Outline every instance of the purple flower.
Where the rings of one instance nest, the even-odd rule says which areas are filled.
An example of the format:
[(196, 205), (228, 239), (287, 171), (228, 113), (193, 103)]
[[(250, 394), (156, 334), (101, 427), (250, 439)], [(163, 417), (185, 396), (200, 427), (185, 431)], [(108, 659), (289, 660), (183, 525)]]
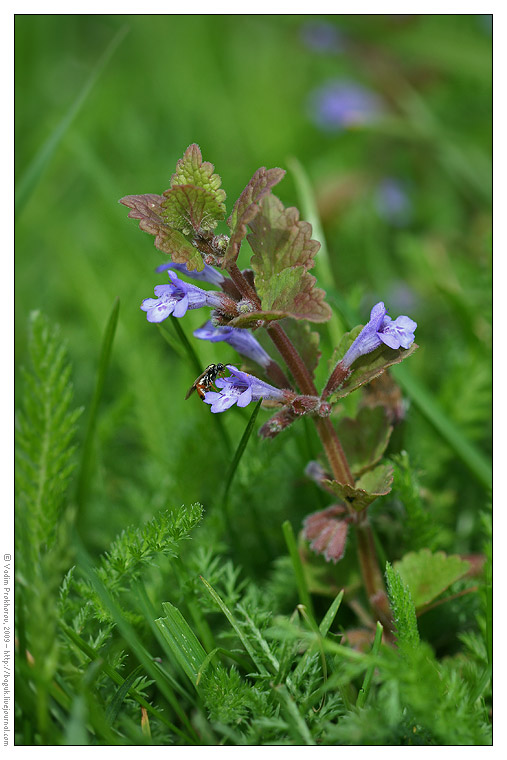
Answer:
[(198, 287), (180, 280), (174, 272), (168, 271), (171, 282), (165, 285), (157, 285), (154, 290), (156, 298), (148, 298), (143, 300), (140, 308), (147, 313), (147, 321), (152, 322), (161, 322), (171, 315), (178, 318), (183, 317), (188, 310), (208, 306), (215, 308), (220, 307), (222, 302), (221, 295), (213, 291), (205, 291)]
[(418, 324), (406, 316), (399, 316), (394, 322), (388, 315), (383, 302), (379, 302), (372, 308), (369, 321), (352, 344), (341, 361), (341, 365), (349, 368), (353, 362), (361, 356), (372, 352), (383, 343), (393, 349), (403, 348), (408, 349), (415, 339), (414, 332)]
[(246, 329), (223, 326), (214, 327), (210, 319), (206, 324), (194, 331), (194, 336), (203, 340), (208, 340), (213, 343), (224, 341), (233, 347), (238, 353), (251, 359), (265, 369), (271, 362), (271, 358), (252, 334)]
[(343, 48), (343, 38), (341, 33), (335, 26), (324, 20), (315, 20), (304, 23), (301, 29), (301, 37), (303, 42), (309, 49), (319, 53), (334, 52), (341, 52)]
[(327, 131), (337, 131), (351, 127), (355, 127), (375, 121), (381, 114), (383, 110), (379, 97), (371, 91), (353, 82), (339, 80), (332, 81), (317, 89), (310, 95), (309, 104), (311, 118), (318, 127)]
[(240, 407), (244, 407), (253, 401), (257, 401), (262, 398), (285, 402), (289, 401), (295, 396), (293, 392), (276, 388), (247, 373), (241, 371), (232, 365), (226, 365), (232, 376), (230, 377), (217, 379), (215, 385), (220, 389), (218, 392), (208, 391), (203, 399), (205, 403), (211, 405), (211, 413), (223, 412), (235, 404)]
[(158, 273), (169, 269), (173, 269), (182, 274), (186, 275), (195, 280), (208, 282), (219, 287), (225, 279), (221, 272), (206, 264), (204, 264), (204, 270), (200, 272), (196, 270), (188, 270), (186, 264), (169, 262), (167, 262), (157, 267), (155, 271)]
[(412, 209), (411, 201), (402, 182), (394, 178), (387, 177), (382, 180), (377, 187), (376, 196), (376, 205), (379, 215), (385, 220), (397, 226), (405, 226), (410, 220)]

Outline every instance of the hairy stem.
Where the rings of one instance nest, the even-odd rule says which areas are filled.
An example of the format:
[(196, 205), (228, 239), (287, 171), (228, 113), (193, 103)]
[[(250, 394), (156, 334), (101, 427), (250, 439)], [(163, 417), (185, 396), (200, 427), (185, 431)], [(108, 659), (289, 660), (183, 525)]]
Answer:
[(244, 298), (246, 298), (252, 302), (258, 310), (263, 309), (259, 298), (255, 290), (246, 279), (235, 262), (231, 262), (226, 268), (238, 290)]

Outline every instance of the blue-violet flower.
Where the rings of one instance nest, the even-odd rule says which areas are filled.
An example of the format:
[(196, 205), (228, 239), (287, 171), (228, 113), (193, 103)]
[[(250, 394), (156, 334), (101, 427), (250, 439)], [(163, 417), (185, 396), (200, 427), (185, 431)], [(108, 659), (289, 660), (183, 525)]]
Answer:
[(140, 308), (147, 313), (147, 321), (152, 322), (161, 322), (171, 315), (178, 318), (183, 317), (188, 310), (208, 306), (216, 309), (222, 305), (222, 295), (213, 291), (206, 291), (194, 285), (181, 281), (173, 271), (167, 271), (171, 282), (165, 285), (157, 285), (154, 290), (156, 298), (148, 298), (143, 300)]
[(340, 364), (348, 368), (358, 358), (373, 351), (383, 343), (393, 349), (403, 348), (408, 349), (414, 341), (414, 332), (417, 326), (416, 322), (406, 316), (400, 316), (394, 321), (388, 315), (383, 302), (379, 302), (372, 308), (369, 321), (347, 351)]
[(215, 380), (215, 385), (219, 388), (219, 392), (208, 391), (203, 399), (205, 403), (211, 405), (211, 413), (223, 412), (235, 404), (240, 407), (244, 407), (253, 401), (257, 401), (262, 398), (288, 403), (296, 395), (291, 391), (276, 388), (247, 373), (241, 371), (232, 365), (226, 365), (232, 376)]
[(384, 220), (396, 226), (404, 226), (409, 222), (412, 214), (412, 203), (404, 185), (401, 181), (391, 177), (385, 177), (379, 184), (377, 188), (375, 201), (378, 213)]
[(204, 270), (200, 271), (194, 270), (188, 270), (186, 264), (180, 263), (167, 262), (158, 266), (155, 271), (159, 273), (166, 270), (172, 269), (195, 280), (207, 282), (217, 286), (220, 286), (225, 279), (220, 271), (204, 263)]
[(340, 30), (334, 25), (324, 20), (313, 20), (303, 24), (301, 31), (301, 35), (303, 42), (309, 49), (319, 53), (334, 52), (341, 52), (343, 49), (343, 36)]
[(310, 115), (317, 127), (327, 131), (335, 131), (370, 123), (376, 120), (382, 112), (383, 108), (379, 97), (373, 92), (355, 83), (337, 80), (329, 82), (316, 90), (311, 94), (309, 102)]
[(213, 343), (224, 341), (233, 347), (238, 353), (251, 359), (257, 363), (261, 367), (266, 368), (273, 360), (248, 329), (225, 326), (214, 327), (210, 319), (206, 324), (194, 331), (193, 335), (198, 338), (204, 340), (208, 340)]

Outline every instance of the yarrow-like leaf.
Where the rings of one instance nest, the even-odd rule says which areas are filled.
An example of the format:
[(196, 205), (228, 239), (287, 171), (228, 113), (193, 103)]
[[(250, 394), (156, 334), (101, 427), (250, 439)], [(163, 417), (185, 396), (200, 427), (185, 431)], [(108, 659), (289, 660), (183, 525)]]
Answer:
[(315, 278), (306, 271), (314, 266), (314, 257), (321, 245), (311, 238), (311, 224), (299, 220), (299, 211), (295, 208), (285, 208), (279, 199), (272, 195), (268, 195), (262, 200), (260, 212), (250, 224), (251, 233), (247, 237), (254, 254), (250, 262), (255, 274), (255, 285), (264, 310), (271, 313), (275, 319), (285, 316), (317, 322), (322, 322), (330, 319), (331, 311), (328, 305), (324, 302), (325, 292), (315, 286)]

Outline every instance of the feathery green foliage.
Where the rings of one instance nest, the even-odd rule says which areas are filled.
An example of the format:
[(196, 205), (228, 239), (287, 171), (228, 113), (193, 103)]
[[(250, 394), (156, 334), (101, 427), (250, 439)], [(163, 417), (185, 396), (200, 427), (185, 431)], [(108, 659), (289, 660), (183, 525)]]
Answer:
[(400, 574), (387, 561), (386, 566), (386, 577), (389, 600), (396, 628), (397, 642), (400, 649), (405, 652), (416, 648), (419, 643), (419, 635), (414, 604), (408, 586), (404, 584)]

